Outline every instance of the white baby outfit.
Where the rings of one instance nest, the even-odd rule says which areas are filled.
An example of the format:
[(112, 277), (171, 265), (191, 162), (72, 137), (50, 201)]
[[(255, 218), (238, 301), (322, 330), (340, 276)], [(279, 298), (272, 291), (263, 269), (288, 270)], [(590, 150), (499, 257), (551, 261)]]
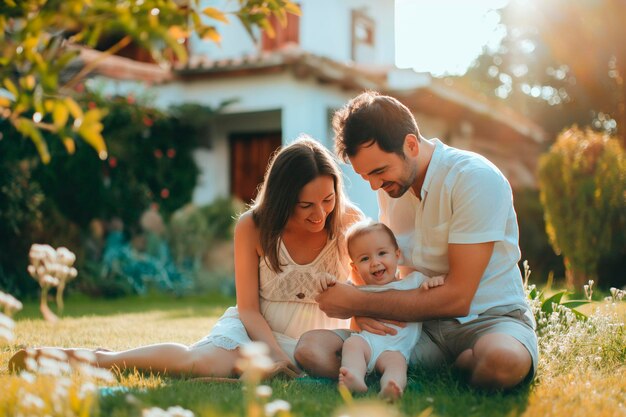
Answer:
[[(398, 351), (403, 355), (408, 363), (412, 351), (420, 336), (422, 324), (415, 322), (408, 322), (405, 327), (399, 327), (389, 323), (389, 326), (397, 330), (396, 335), (379, 335), (364, 331), (354, 334), (354, 336), (360, 336), (367, 342), (371, 350), (370, 361), (369, 359), (367, 372), (370, 373), (374, 370), (377, 359), (384, 351)], [(418, 272), (413, 272), (403, 279), (395, 281), (382, 285), (373, 285), (359, 286), (358, 288), (367, 292), (381, 292), (391, 290), (409, 290), (419, 288), (428, 277)]]
[[(294, 262), (281, 240), (279, 244), (279, 260), (282, 271), (277, 273), (271, 270), (262, 258), (259, 263), (259, 291), (261, 313), (271, 328), (279, 345), (295, 363), (293, 355), (299, 337), (305, 332), (315, 329), (349, 329), (350, 320), (331, 319), (321, 311), (315, 299), (320, 290), (318, 274), (327, 273), (337, 277), (339, 282), (345, 282), (349, 273), (348, 266), (341, 262), (337, 248), (338, 243), (336, 238), (329, 241), (316, 258), (309, 264), (301, 265)], [(200, 346), (210, 343), (217, 347), (232, 350), (251, 341), (241, 320), (236, 306), (228, 308), (212, 329), (209, 335), (197, 342), (194, 346)]]

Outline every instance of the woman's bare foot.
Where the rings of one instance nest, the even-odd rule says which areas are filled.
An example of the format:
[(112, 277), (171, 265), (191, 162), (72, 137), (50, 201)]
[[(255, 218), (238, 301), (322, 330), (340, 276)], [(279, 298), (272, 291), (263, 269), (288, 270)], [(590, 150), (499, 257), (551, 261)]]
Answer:
[(68, 349), (45, 347), (37, 348), (21, 349), (17, 352), (9, 359), (8, 368), (10, 372), (19, 372), (28, 368), (28, 358), (32, 358), (34, 361), (38, 361), (42, 356), (47, 358), (56, 360), (60, 362), (67, 362), (73, 366), (77, 364), (89, 364), (94, 365), (96, 362), (96, 357), (94, 352), (103, 351), (109, 351), (102, 348), (94, 350), (81, 348), (75, 349)]
[(383, 399), (390, 402), (394, 402), (398, 400), (402, 397), (403, 391), (395, 381), (389, 379), (385, 386), (381, 387), (381, 390), (379, 394), (379, 398)]
[(339, 384), (344, 386), (352, 392), (367, 392), (367, 386), (363, 378), (359, 378), (355, 375), (346, 367), (341, 367), (339, 375)]

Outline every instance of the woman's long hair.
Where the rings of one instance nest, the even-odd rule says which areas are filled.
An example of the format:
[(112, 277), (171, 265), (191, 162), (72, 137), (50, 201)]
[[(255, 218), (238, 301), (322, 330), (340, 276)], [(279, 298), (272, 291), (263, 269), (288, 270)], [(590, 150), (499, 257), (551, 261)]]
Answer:
[[(292, 143), (284, 147), (275, 154), (266, 171), (263, 183), (251, 208), (253, 219), (260, 232), (260, 243), (265, 261), (273, 271), (278, 272), (282, 271), (279, 259), (279, 239), (298, 201), (300, 192), (305, 185), (320, 176), (329, 175), (334, 178), (335, 208), (327, 217), (325, 225), (329, 238), (337, 237), (342, 238), (344, 230), (342, 218), (345, 211), (345, 200), (341, 172), (333, 155), (320, 143), (307, 136), (301, 136)], [(339, 248), (343, 246), (340, 241)]]

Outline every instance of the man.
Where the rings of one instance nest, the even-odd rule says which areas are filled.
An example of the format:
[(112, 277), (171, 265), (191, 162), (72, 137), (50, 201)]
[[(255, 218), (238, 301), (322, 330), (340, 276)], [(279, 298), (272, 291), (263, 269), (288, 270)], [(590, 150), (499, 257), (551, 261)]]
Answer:
[[(480, 155), (446, 146), (437, 139), (427, 140), (421, 136), (412, 113), (396, 99), (368, 91), (356, 97), (335, 114), (333, 122), (336, 150), (378, 192), (380, 219), (394, 231), (403, 253), (402, 276), (416, 269), (430, 276), (448, 274), (444, 285), (430, 290), (390, 291), (379, 293), (365, 293), (352, 286), (339, 283), (316, 298), (322, 310), (331, 317), (346, 318), (354, 316), (362, 329), (381, 334), (395, 332), (385, 325), (385, 320), (405, 322), (423, 321), (424, 334), (413, 352), (412, 363), (428, 366), (450, 363), (467, 372), (471, 384), (488, 389), (508, 389), (533, 378), (537, 365), (537, 342), (534, 318), (526, 302), (519, 267), (518, 227), (509, 183), (496, 167)], [(342, 339), (337, 332), (316, 330), (302, 336), (296, 354), (297, 361), (313, 375), (337, 377)]]

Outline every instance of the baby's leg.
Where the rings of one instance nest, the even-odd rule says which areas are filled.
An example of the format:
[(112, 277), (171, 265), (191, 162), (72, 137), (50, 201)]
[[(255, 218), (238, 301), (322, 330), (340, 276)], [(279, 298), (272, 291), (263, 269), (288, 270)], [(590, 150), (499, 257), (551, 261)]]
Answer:
[(339, 374), (339, 384), (343, 385), (353, 392), (367, 392), (367, 386), (364, 379), (367, 369), (367, 364), (371, 354), (371, 350), (368, 344), (362, 337), (356, 336), (350, 336), (344, 343), (342, 351), (342, 365)]
[(379, 357), (376, 363), (376, 369), (382, 374), (380, 382), (381, 388), (379, 395), (380, 397), (389, 401), (394, 401), (399, 399), (402, 395), (407, 383), (407, 363), (403, 354), (397, 351), (384, 351)]

